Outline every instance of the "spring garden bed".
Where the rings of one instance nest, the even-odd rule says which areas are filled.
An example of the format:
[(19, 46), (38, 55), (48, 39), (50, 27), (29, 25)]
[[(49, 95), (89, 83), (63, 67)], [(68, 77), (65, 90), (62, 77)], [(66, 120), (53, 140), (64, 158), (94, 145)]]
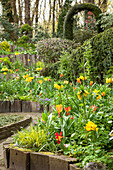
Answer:
[[(43, 110), (42, 117), (38, 118), (33, 125), (28, 130), (24, 129), (18, 133), (14, 137), (14, 142), (18, 147), (26, 149), (31, 149), (35, 152), (47, 152), (58, 153), (73, 157), (80, 161), (76, 164), (83, 168), (86, 163), (95, 161), (96, 162), (101, 162), (109, 167), (109, 169), (112, 168), (113, 160), (109, 158), (112, 156), (113, 136), (112, 126), (113, 124), (113, 92), (112, 87), (113, 79), (112, 77), (106, 78), (106, 83), (100, 84), (89, 79), (90, 78), (81, 73), (79, 77), (75, 77), (71, 80), (64, 79), (63, 74), (59, 74), (59, 79), (55, 80), (50, 77), (41, 76), (40, 72), (42, 69), (43, 65), (42, 61), (38, 63), (36, 68), (29, 66), (24, 67), (23, 65), (18, 62), (12, 63), (7, 59), (7, 63), (10, 63), (5, 65), (5, 60), (0, 62), (0, 70), (4, 77), (0, 76), (0, 100), (1, 98), (0, 107), (1, 111), (0, 112), (19, 111), (29, 112), (37, 109), (37, 112), (41, 110), (41, 105), (45, 109)], [(9, 81), (6, 79), (6, 75), (9, 75), (14, 72), (17, 77), (10, 77)], [(50, 109), (47, 110), (46, 106), (52, 105), (52, 111), (50, 114)]]

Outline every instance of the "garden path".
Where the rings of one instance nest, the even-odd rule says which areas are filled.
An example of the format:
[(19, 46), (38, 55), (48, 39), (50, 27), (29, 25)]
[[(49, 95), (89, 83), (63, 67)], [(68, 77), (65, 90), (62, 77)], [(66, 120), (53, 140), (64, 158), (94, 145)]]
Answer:
[[(3, 143), (5, 143), (5, 142), (10, 140), (12, 138), (11, 137), (1, 140), (0, 141), (0, 170), (6, 170), (5, 166), (4, 168), (4, 164), (3, 151)], [(32, 112), (26, 113), (21, 112), (23, 113), (18, 113), (16, 114), (22, 115), (26, 117), (32, 117), (32, 122), (35, 122), (35, 119), (40, 116), (41, 116), (41, 113), (36, 113)], [(3, 113), (6, 114), (12, 114), (12, 115), (17, 113)]]

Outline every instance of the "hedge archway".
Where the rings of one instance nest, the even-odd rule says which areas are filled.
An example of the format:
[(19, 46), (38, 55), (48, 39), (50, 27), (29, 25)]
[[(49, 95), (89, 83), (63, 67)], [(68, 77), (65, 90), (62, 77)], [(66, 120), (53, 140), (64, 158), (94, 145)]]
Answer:
[[(90, 11), (95, 15), (96, 21), (99, 19), (99, 14), (103, 12), (100, 10), (100, 8), (93, 4), (89, 3), (84, 3), (82, 4), (74, 5), (67, 13), (66, 17), (65, 17), (63, 29), (63, 34), (64, 38), (72, 40), (73, 38), (73, 16), (79, 12), (84, 11), (82, 10), (86, 10)], [(97, 30), (99, 32), (97, 33), (102, 32), (102, 30), (100, 26), (101, 25), (97, 25)]]
[(71, 4), (73, 1), (74, 0), (66, 0), (64, 3), (63, 8), (62, 6), (61, 12), (59, 16), (57, 30), (57, 36), (61, 38), (62, 36), (63, 38), (63, 27), (64, 19), (69, 9), (72, 7)]

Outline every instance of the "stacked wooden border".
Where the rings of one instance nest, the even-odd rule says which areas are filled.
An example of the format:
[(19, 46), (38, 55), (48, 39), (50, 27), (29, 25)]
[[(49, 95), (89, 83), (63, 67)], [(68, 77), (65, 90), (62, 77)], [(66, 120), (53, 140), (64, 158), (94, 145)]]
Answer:
[[(13, 62), (16, 60), (17, 60), (23, 63), (24, 66), (27, 66), (25, 65), (29, 66), (35, 64), (35, 66), (38, 59), (39, 61), (38, 55), (31, 54), (33, 55), (27, 54), (21, 54), (17, 55), (13, 54), (8, 54), (10, 55), (0, 55), (0, 59), (1, 58), (9, 57), (10, 61)], [(30, 59), (29, 61), (27, 60)]]
[[(44, 106), (39, 104), (38, 102), (28, 101), (26, 101), (16, 100), (12, 102), (10, 101), (0, 101), (0, 113), (15, 112), (41, 112), (39, 113), (43, 112), (45, 107), (46, 107), (47, 111), (50, 111), (51, 109), (51, 107), (49, 106), (45, 106), (44, 108)], [(38, 106), (39, 108), (41, 109), (37, 110)]]
[(19, 149), (10, 148), (8, 144), (4, 144), (3, 149), (4, 147), (4, 155), (5, 167), (10, 169), (13, 170), (13, 169), (18, 170), (83, 170), (79, 168), (78, 168), (75, 163), (77, 162), (76, 158), (72, 158), (62, 155), (55, 155), (51, 153), (41, 152), (30, 152), (26, 151), (26, 152)]
[(30, 118), (26, 118), (17, 122), (13, 123), (9, 125), (3, 126), (5, 127), (0, 127), (0, 140), (4, 139), (14, 134), (14, 132), (18, 131), (16, 130), (20, 130), (20, 129), (25, 127), (29, 125), (32, 120), (31, 116)]

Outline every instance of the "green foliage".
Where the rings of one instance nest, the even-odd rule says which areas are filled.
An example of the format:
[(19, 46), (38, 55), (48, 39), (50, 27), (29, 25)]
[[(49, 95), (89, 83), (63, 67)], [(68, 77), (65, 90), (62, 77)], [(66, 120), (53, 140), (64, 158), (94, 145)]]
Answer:
[(34, 29), (28, 24), (25, 24), (21, 26), (21, 33), (26, 35), (31, 31)]
[(30, 46), (31, 48), (32, 46), (31, 42), (30, 44), (32, 36), (32, 32), (33, 28), (28, 24), (25, 24), (21, 26), (21, 33), (24, 35), (22, 36), (18, 39), (17, 44), (21, 46), (21, 44), (24, 45), (25, 49), (26, 52)]
[[(73, 70), (73, 58), (71, 58), (69, 53), (68, 52), (66, 53), (65, 54), (60, 56), (58, 68), (58, 73), (62, 74), (61, 73), (63, 74), (63, 78), (66, 80), (72, 81), (70, 80), (74, 79), (75, 75), (75, 70)], [(77, 67), (76, 63), (74, 63), (74, 67), (76, 68)]]
[(71, 4), (73, 0), (66, 0), (62, 8), (61, 12), (59, 16), (58, 23), (57, 32), (57, 36), (61, 38), (62, 36), (63, 38), (63, 27), (64, 19), (66, 15), (66, 14), (71, 6)]
[(37, 49), (40, 60), (41, 58), (44, 62), (49, 63), (54, 63), (59, 60), (60, 55), (61, 55), (63, 50), (65, 50), (65, 52), (67, 52), (71, 53), (73, 51), (71, 50), (76, 48), (78, 44), (76, 44), (73, 42), (69, 40), (63, 40), (59, 38), (52, 38), (50, 39), (46, 39), (42, 41), (39, 41), (38, 44)]
[(17, 43), (20, 44), (24, 44), (28, 42), (29, 40), (29, 36), (28, 35), (24, 35), (18, 39)]
[(2, 15), (1, 17), (0, 15), (0, 23), (2, 27), (2, 31), (0, 31), (0, 36), (2, 40), (7, 39), (5, 40), (16, 41), (17, 40), (20, 33), (19, 30), (20, 32), (20, 27), (18, 27), (18, 25), (14, 23), (13, 24), (9, 22), (8, 17), (7, 19), (6, 15)]
[(77, 30), (74, 30), (73, 36), (73, 40), (75, 43), (79, 43), (83, 44), (83, 42), (93, 37), (96, 33), (95, 33), (91, 30), (75, 29)]
[(16, 145), (20, 146), (18, 147), (29, 148), (27, 149), (31, 148), (35, 151), (41, 151), (41, 149), (45, 143), (46, 146), (47, 138), (46, 131), (40, 128), (31, 126), (29, 129), (30, 130), (27, 130), (25, 129), (20, 132), (18, 132), (17, 136), (16, 134), (14, 138), (16, 142)]
[(50, 38), (50, 36), (47, 30), (44, 30), (42, 26), (40, 25), (36, 30), (35, 36), (33, 37), (32, 41), (33, 43), (37, 43), (37, 41), (40, 41), (45, 39)]
[(3, 41), (2, 43), (1, 41), (1, 50), (6, 51), (11, 51), (10, 45), (7, 41)]
[(113, 27), (113, 13), (109, 14), (107, 12), (103, 12), (105, 13), (100, 14), (100, 18), (97, 22), (96, 24), (100, 24), (103, 31), (104, 30), (108, 29), (112, 27)]
[[(95, 81), (103, 83), (103, 79), (109, 72), (108, 73), (109, 69), (112, 75), (113, 73), (111, 67), (112, 67), (113, 59), (113, 52), (112, 48), (113, 44), (113, 28), (110, 28), (102, 33), (98, 34), (89, 40), (90, 42), (90, 46), (87, 42), (87, 41), (80, 47), (79, 47), (75, 50), (73, 52), (70, 56), (70, 61), (72, 61), (72, 64), (68, 65), (67, 69), (71, 67), (69, 66), (72, 65), (72, 69), (74, 73), (76, 76), (80, 73), (83, 72), (84, 67), (82, 66), (81, 65), (81, 64), (83, 61), (84, 52), (88, 53), (91, 51), (92, 51), (89, 57), (89, 54), (84, 57), (88, 62), (90, 67), (90, 74), (89, 78), (92, 80), (97, 80)], [(87, 60), (87, 58), (87, 57), (90, 58)], [(61, 63), (62, 65), (64, 64), (62, 63)]]
[[(85, 3), (83, 4), (78, 4), (73, 6), (68, 12), (66, 16), (64, 21), (64, 25), (63, 34), (64, 38), (68, 39), (73, 40), (73, 16), (79, 12), (84, 11), (82, 10), (87, 10), (92, 12), (92, 14), (93, 12), (97, 21), (99, 19), (99, 15), (101, 12), (101, 11), (98, 7), (93, 4), (89, 3)], [(98, 26), (97, 24), (97, 28), (98, 32), (101, 32), (102, 31), (99, 24)]]
[(45, 76), (45, 77), (48, 76), (53, 77), (51, 78), (58, 79), (59, 78), (59, 74), (58, 69), (59, 65), (59, 61), (58, 61), (54, 63), (48, 63), (46, 64), (45, 62), (45, 65), (43, 69), (41, 71), (40, 75)]

